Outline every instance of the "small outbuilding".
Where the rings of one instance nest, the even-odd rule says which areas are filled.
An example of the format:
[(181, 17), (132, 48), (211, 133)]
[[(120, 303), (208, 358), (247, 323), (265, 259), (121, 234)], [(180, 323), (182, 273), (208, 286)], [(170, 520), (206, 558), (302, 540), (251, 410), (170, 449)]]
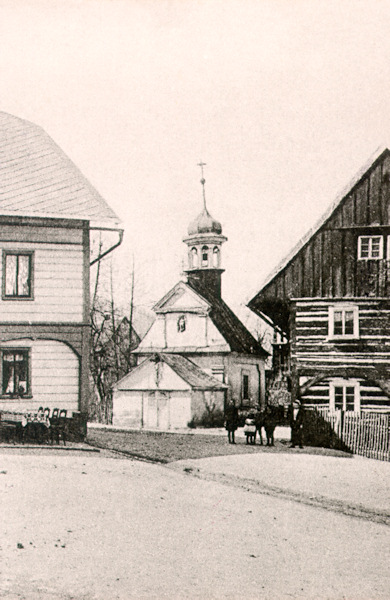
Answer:
[(223, 406), (225, 393), (228, 386), (217, 379), (207, 374), (195, 364), (183, 356), (166, 353), (157, 353), (143, 361), (114, 386), (115, 409), (114, 418), (114, 424), (132, 428), (144, 428), (171, 429), (187, 427), (191, 419), (202, 416), (205, 406)]

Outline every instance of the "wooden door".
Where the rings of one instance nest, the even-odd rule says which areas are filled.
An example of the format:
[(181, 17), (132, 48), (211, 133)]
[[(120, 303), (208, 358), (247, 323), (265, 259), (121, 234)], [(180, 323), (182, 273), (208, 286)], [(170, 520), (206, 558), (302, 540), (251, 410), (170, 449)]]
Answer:
[(157, 398), (155, 392), (149, 392), (148, 397), (147, 395), (145, 422), (144, 426), (147, 428), (158, 428), (158, 415)]
[(165, 430), (169, 429), (169, 393), (160, 392), (156, 392), (157, 398), (157, 409), (158, 425), (157, 425), (159, 429)]

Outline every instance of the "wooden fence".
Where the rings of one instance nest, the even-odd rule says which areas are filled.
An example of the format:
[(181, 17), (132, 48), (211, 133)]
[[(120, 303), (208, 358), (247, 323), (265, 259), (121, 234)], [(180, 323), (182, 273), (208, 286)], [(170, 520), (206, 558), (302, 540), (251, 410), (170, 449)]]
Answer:
[[(317, 421), (328, 424), (339, 443), (339, 446), (353, 453), (380, 460), (390, 461), (390, 414), (370, 413), (366, 412), (358, 413), (338, 410), (334, 412), (330, 412), (328, 407), (317, 407), (314, 411), (317, 417)], [(332, 446), (338, 445), (333, 441)]]

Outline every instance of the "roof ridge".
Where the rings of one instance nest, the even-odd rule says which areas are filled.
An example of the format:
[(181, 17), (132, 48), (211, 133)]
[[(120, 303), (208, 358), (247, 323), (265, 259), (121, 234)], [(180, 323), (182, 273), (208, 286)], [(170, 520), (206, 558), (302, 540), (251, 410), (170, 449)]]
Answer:
[[(199, 284), (194, 289), (189, 281), (187, 284), (206, 300), (212, 306), (209, 315), (214, 324), (222, 335), (231, 348), (231, 351), (236, 351), (251, 354), (261, 354), (268, 355), (268, 353), (256, 339), (225, 301), (221, 298), (208, 293), (208, 291)], [(223, 327), (226, 323), (227, 328)]]
[(348, 184), (343, 186), (326, 210), (314, 224), (299, 240), (288, 253), (267, 276), (254, 292), (247, 296), (246, 302), (247, 307), (255, 297), (286, 267), (298, 253), (330, 218), (335, 210), (353, 189), (374, 166), (377, 161), (389, 150), (386, 146), (381, 145), (373, 152), (368, 160), (364, 163), (350, 180)]
[[(3, 198), (0, 202), (0, 214), (17, 216), (65, 218), (91, 221), (91, 226), (102, 226), (106, 228), (119, 229), (120, 220), (114, 211), (67, 154), (41, 126), (27, 120), (4, 112), (0, 112), (0, 153), (2, 157), (0, 167), (3, 183), (1, 190)], [(85, 205), (80, 209), (82, 199), (86, 201)], [(44, 194), (39, 193), (42, 188), (46, 190)]]

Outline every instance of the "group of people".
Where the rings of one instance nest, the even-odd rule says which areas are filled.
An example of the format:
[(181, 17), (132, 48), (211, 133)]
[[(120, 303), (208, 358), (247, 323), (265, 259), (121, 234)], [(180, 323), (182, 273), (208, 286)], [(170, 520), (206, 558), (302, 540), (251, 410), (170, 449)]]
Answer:
[[(267, 406), (264, 410), (252, 411), (246, 417), (244, 425), (244, 431), (247, 444), (255, 444), (257, 435), (259, 433), (260, 444), (263, 445), (262, 429), (264, 428), (266, 437), (266, 443), (269, 447), (274, 445), (274, 431), (277, 424), (277, 419), (273, 407)], [(235, 432), (239, 426), (239, 415), (237, 406), (232, 405), (227, 408), (225, 415), (225, 427), (228, 433), (228, 437), (229, 443), (235, 444)]]
[[(255, 444), (258, 432), (261, 446), (263, 444), (262, 429), (264, 428), (266, 439), (266, 446), (274, 446), (274, 432), (278, 422), (277, 408), (267, 405), (264, 409), (250, 412), (247, 416), (244, 423), (244, 431), (247, 444)], [(303, 435), (304, 411), (302, 403), (294, 412), (291, 418), (291, 447), (298, 445), (303, 449)], [(239, 415), (238, 408), (234, 405), (229, 405), (225, 412), (225, 427), (228, 433), (228, 442), (235, 445), (235, 432), (239, 426)]]

